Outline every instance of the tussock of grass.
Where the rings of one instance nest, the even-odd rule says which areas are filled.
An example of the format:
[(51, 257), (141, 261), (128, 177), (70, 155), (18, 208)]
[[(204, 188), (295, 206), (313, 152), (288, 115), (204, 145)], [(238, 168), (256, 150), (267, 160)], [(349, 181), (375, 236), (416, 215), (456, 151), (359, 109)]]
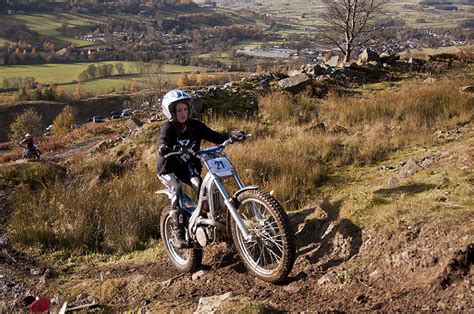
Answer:
[(448, 122), (470, 119), (474, 111), (474, 99), (458, 92), (458, 88), (463, 83), (450, 80), (443, 80), (436, 84), (425, 84), (417, 82), (404, 84), (398, 92), (386, 91), (366, 99), (340, 97), (336, 95), (331, 95), (321, 108), (320, 117), (323, 121), (329, 121), (333, 123), (339, 123), (351, 127), (378, 122), (390, 123), (395, 122), (399, 125), (410, 128), (428, 128), (442, 125)]
[(0, 167), (0, 182), (5, 184), (20, 185), (32, 188), (36, 188), (42, 184), (47, 184), (61, 178), (64, 178), (66, 174), (66, 169), (56, 164), (40, 162), (24, 162), (26, 163), (11, 164)]
[(162, 208), (166, 205), (168, 201), (157, 197), (153, 192), (155, 185), (154, 175), (145, 169), (138, 169), (133, 173), (126, 174), (122, 177), (115, 177), (104, 183), (92, 182), (86, 185), (81, 182), (74, 182), (66, 186), (59, 183), (52, 184), (37, 194), (27, 191), (19, 195), (15, 204), (15, 211), (11, 219), (8, 231), (12, 239), (17, 243), (27, 246), (39, 246), (46, 249), (69, 249), (81, 252), (127, 252), (137, 249), (142, 248), (144, 243), (152, 236), (156, 237), (159, 233), (159, 216)]
[(319, 156), (315, 154), (314, 146), (315, 142), (311, 141), (309, 137), (302, 134), (300, 138), (288, 140), (280, 140), (268, 137), (254, 140), (244, 145), (235, 145), (229, 148), (229, 153), (244, 181), (249, 184), (256, 184), (269, 191), (273, 190), (277, 198), (280, 199), (288, 210), (292, 210), (297, 209), (308, 201), (307, 197), (316, 186), (318, 182), (322, 180), (326, 173), (325, 168), (321, 162)]

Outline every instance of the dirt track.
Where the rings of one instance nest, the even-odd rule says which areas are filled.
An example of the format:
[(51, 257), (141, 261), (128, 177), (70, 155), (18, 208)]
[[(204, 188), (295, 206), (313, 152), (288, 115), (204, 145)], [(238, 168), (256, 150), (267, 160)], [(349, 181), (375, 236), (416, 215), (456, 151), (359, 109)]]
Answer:
[[(236, 255), (226, 253), (225, 244), (206, 250), (203, 272), (200, 278), (193, 280), (190, 274), (180, 276), (172, 267), (159, 248), (136, 258), (106, 263), (92, 262), (80, 263), (54, 262), (40, 263), (9, 248), (10, 259), (2, 254), (2, 288), (7, 290), (2, 295), (8, 303), (3, 305), (6, 310), (23, 309), (22, 299), (26, 294), (52, 296), (57, 306), (66, 300), (80, 304), (98, 302), (110, 309), (123, 310), (143, 307), (152, 311), (159, 310), (182, 309), (195, 310), (201, 297), (223, 294), (230, 291), (238, 299), (243, 297), (278, 310), (291, 311), (357, 311), (378, 310), (389, 311), (452, 310), (465, 312), (473, 309), (472, 289), (474, 281), (472, 270), (474, 247), (466, 244), (468, 235), (472, 233), (474, 227), (472, 221), (457, 229), (443, 230), (434, 222), (425, 226), (414, 226), (402, 228), (396, 239), (388, 239), (378, 236), (376, 230), (363, 231), (346, 221), (335, 223), (327, 219), (315, 220), (310, 224), (297, 225), (305, 216), (322, 209), (309, 209), (304, 212), (293, 216), (292, 220), (298, 230), (298, 259), (287, 283), (279, 285), (272, 285), (256, 279), (247, 273)], [(400, 250), (390, 255), (384, 243), (399, 244)]]

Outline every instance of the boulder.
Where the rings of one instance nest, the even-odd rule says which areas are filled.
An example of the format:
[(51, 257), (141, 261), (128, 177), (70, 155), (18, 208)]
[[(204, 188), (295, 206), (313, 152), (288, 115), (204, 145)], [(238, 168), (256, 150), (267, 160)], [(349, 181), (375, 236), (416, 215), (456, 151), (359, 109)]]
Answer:
[(404, 178), (409, 177), (416, 173), (417, 172), (422, 169), (414, 159), (409, 159), (401, 168), (399, 172), (400, 176), (400, 177)]
[(129, 129), (133, 129), (138, 128), (144, 125), (143, 124), (138, 118), (132, 117), (126, 121), (126, 125)]
[(315, 76), (319, 75), (324, 74), (327, 72), (327, 66), (320, 64), (308, 64), (308, 66), (306, 72), (308, 74)]
[(261, 88), (265, 91), (268, 92), (272, 91), (271, 90), (271, 86), (268, 80), (265, 80), (260, 83)]
[(289, 71), (288, 74), (289, 77), (292, 77), (303, 73), (303, 70), (291, 70), (293, 71)]
[(365, 64), (373, 62), (380, 64), (381, 62), (381, 60), (378, 54), (368, 48), (367, 48), (359, 55), (358, 62), (360, 64)]
[(333, 67), (337, 66), (339, 61), (339, 56), (333, 56), (333, 57), (325, 62), (326, 65)]
[(385, 63), (386, 64), (391, 65), (400, 59), (400, 55), (396, 54), (391, 54), (387, 52), (384, 52), (380, 55), (380, 59), (381, 63)]
[(391, 65), (391, 69), (396, 71), (403, 72), (407, 72), (411, 70), (412, 66), (411, 64), (406, 61), (401, 60), (397, 60)]
[(191, 102), (192, 107), (194, 112), (199, 114), (203, 112), (203, 111), (206, 106), (206, 102), (200, 97), (193, 97), (193, 98)]
[(436, 81), (436, 79), (431, 77), (429, 77), (427, 78), (423, 81), (425, 84), (434, 84)]
[(306, 74), (303, 73), (298, 75), (284, 79), (278, 81), (279, 86), (283, 88), (284, 90), (289, 91), (296, 94), (297, 93), (303, 90), (306, 86), (311, 84), (311, 78)]

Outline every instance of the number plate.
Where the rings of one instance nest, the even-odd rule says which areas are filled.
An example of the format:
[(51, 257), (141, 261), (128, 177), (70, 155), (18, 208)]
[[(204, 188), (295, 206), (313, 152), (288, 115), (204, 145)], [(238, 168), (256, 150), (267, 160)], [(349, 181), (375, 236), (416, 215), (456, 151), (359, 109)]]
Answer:
[(207, 161), (207, 162), (209, 169), (210, 172), (216, 175), (221, 176), (229, 176), (232, 174), (232, 170), (234, 169), (232, 165), (228, 159), (224, 157), (221, 157), (210, 160)]

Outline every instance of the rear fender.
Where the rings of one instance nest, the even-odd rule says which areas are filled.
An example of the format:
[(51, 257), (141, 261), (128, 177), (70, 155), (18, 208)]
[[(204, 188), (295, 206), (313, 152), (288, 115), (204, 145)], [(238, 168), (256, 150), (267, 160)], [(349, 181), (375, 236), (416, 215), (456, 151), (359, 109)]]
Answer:
[(161, 190), (155, 191), (155, 194), (160, 195), (158, 194), (163, 194), (167, 195), (167, 197), (171, 200), (174, 196), (176, 194), (169, 189), (163, 189)]

